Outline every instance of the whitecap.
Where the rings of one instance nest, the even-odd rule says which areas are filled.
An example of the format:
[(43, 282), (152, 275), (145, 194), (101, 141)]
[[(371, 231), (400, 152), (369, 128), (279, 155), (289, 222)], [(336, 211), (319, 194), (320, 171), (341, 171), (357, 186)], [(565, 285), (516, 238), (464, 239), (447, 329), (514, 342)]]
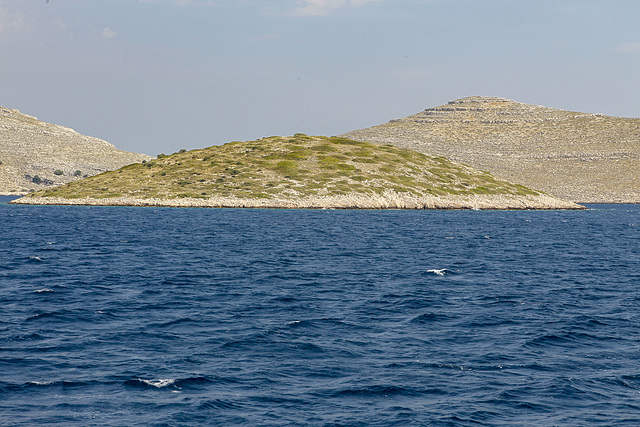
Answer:
[(27, 384), (39, 386), (46, 386), (54, 384), (54, 382), (52, 381), (29, 381)]
[(55, 292), (51, 289), (47, 288), (41, 288), (43, 289), (38, 289), (33, 292), (35, 293), (42, 293)]
[(156, 387), (157, 388), (161, 388), (173, 385), (176, 381), (175, 379), (164, 379), (148, 380), (140, 379), (140, 381), (150, 386)]
[(446, 269), (430, 269), (425, 272), (430, 273), (440, 276), (444, 276), (448, 270)]

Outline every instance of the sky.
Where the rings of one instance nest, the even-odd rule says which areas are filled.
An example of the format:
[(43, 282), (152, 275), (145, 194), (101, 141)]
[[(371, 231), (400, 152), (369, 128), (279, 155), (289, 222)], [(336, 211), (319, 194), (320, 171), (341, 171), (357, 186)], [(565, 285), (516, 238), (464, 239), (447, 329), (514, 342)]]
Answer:
[(275, 135), (334, 135), (387, 122), (470, 95), (497, 96), (548, 107), (626, 117), (640, 117), (640, 0), (0, 0), (0, 105), (109, 141), (118, 148), (153, 155)]

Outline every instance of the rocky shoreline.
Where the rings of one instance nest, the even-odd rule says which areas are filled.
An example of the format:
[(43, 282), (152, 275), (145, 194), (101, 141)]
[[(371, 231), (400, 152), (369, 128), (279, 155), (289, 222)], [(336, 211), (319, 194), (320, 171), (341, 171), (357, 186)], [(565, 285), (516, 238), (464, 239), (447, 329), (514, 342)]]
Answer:
[(96, 199), (92, 198), (24, 197), (11, 201), (10, 204), (43, 205), (109, 206), (216, 208), (264, 208), (287, 209), (400, 209), (480, 210), (580, 210), (586, 208), (573, 202), (561, 200), (545, 194), (524, 196), (506, 195), (435, 196), (424, 196), (420, 197), (388, 191), (382, 194), (371, 195), (355, 194), (324, 196), (312, 196), (301, 198), (246, 198), (226, 197), (165, 199), (149, 198), (130, 198), (124, 197)]

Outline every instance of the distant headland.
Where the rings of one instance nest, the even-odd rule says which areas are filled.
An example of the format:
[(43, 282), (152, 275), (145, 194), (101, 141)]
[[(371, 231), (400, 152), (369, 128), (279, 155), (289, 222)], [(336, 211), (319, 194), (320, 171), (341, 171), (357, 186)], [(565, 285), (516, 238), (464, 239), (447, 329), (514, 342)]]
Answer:
[(80, 134), (69, 128), (44, 122), (14, 109), (0, 107), (0, 195), (18, 195), (71, 182), (106, 171), (116, 169), (122, 166), (151, 159), (148, 155), (127, 152), (118, 149), (106, 141)]
[(427, 109), (419, 113), (381, 125), (346, 133), (342, 136), (362, 141), (395, 145), (451, 159), (494, 174), (498, 178), (524, 185), (558, 197), (580, 203), (640, 203), (640, 119), (611, 117), (600, 114), (574, 112), (521, 103), (503, 98), (473, 96), (452, 101), (444, 105)]

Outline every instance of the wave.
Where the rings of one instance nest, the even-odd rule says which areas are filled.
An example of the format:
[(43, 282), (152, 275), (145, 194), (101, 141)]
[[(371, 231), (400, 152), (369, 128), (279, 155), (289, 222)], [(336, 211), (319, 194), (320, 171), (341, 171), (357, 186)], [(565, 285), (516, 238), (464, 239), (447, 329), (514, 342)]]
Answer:
[(430, 313), (423, 313), (414, 317), (409, 321), (412, 323), (416, 323), (421, 324), (434, 322), (436, 321), (448, 319), (448, 316), (429, 312)]
[(445, 276), (446, 274), (450, 274), (452, 271), (445, 268), (441, 268), (443, 269), (432, 269), (426, 270), (426, 273), (439, 276)]
[(224, 399), (212, 399), (201, 403), (197, 408), (201, 410), (206, 409), (240, 409), (244, 406)]
[(0, 390), (4, 392), (14, 392), (27, 391), (37, 389), (60, 388), (67, 388), (90, 387), (103, 383), (96, 381), (61, 380), (33, 380), (22, 383), (0, 383)]
[(493, 296), (485, 295), (478, 300), (482, 302), (487, 302), (493, 304), (503, 304), (517, 306), (523, 305), (526, 303), (516, 297), (504, 296)]
[(335, 391), (332, 394), (336, 397), (380, 397), (403, 396), (410, 396), (414, 397), (426, 395), (439, 394), (447, 394), (443, 390), (437, 389), (422, 389), (422, 390), (406, 387), (391, 385), (372, 385), (353, 388), (347, 388)]
[(275, 297), (271, 300), (274, 302), (289, 303), (294, 303), (299, 301), (299, 299), (295, 297), (291, 296), (277, 296), (279, 297)]
[(545, 334), (529, 340), (523, 345), (526, 347), (535, 347), (558, 346), (583, 346), (587, 345), (592, 346), (602, 345), (602, 342), (609, 341), (614, 338), (608, 337), (600, 337), (590, 334), (579, 332), (565, 332), (558, 334)]
[(224, 343), (221, 347), (223, 349), (232, 349), (236, 351), (244, 351), (257, 350), (264, 351), (267, 349), (272, 353), (290, 353), (298, 358), (314, 357), (318, 354), (327, 352), (323, 347), (310, 342), (285, 340), (284, 342), (282, 338), (274, 339), (270, 339), (258, 337), (241, 340), (235, 340)]
[(320, 330), (324, 331), (328, 328), (339, 328), (352, 329), (361, 328), (361, 326), (351, 322), (348, 322), (341, 318), (314, 318), (310, 319), (290, 320), (286, 325), (287, 329), (307, 328)]
[(157, 326), (161, 328), (169, 327), (177, 325), (197, 323), (198, 322), (190, 318), (186, 317), (187, 318), (181, 318), (170, 321), (157, 325), (150, 325), (153, 326)]
[[(426, 308), (436, 308), (441, 306), (452, 305), (446, 298), (441, 298), (437, 300), (431, 296), (402, 296), (400, 299), (394, 298), (395, 299), (375, 301), (378, 304), (382, 306), (371, 310), (368, 312), (372, 315), (381, 311), (392, 313), (403, 313), (407, 311), (418, 310), (423, 310)], [(370, 328), (372, 325), (366, 325)]]
[(212, 383), (213, 381), (205, 377), (189, 377), (185, 378), (150, 379), (134, 378), (124, 382), (125, 386), (136, 388), (159, 389), (181, 389), (193, 386)]
[(44, 339), (46, 337), (36, 332), (34, 332), (29, 334), (23, 335), (19, 334), (15, 334), (2, 338), (5, 340), (10, 342), (15, 341), (27, 341)]
[(67, 315), (71, 312), (64, 310), (62, 311), (58, 311), (46, 312), (34, 314), (30, 316), (25, 320), (29, 321), (32, 321), (50, 318), (54, 318)]
[(28, 386), (41, 387), (53, 387), (51, 386), (60, 387), (77, 387), (88, 386), (98, 383), (93, 381), (87, 382), (83, 381), (63, 380), (58, 380), (56, 381), (30, 381), (24, 384)]

